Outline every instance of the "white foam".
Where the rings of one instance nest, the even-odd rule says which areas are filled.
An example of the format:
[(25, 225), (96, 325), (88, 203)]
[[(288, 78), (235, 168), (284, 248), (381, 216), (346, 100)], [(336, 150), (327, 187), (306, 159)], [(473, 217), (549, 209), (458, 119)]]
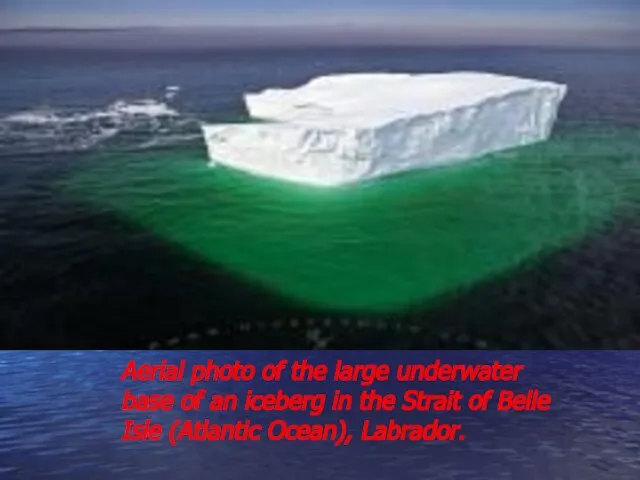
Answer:
[(44, 108), (24, 111), (11, 114), (1, 119), (0, 122), (30, 125), (59, 124), (80, 123), (89, 121), (109, 118), (118, 121), (130, 116), (146, 117), (150, 118), (159, 117), (179, 116), (178, 112), (170, 107), (165, 103), (150, 99), (143, 99), (134, 101), (117, 100), (104, 109), (85, 112), (73, 112)]
[(165, 94), (164, 96), (166, 100), (172, 100), (177, 96), (181, 89), (181, 87), (176, 85), (170, 85), (165, 88)]
[(543, 140), (549, 137), (556, 118), (557, 110), (566, 93), (566, 87), (556, 83), (473, 72), (458, 72), (446, 74), (355, 74), (320, 77), (296, 89), (272, 89), (244, 96), (251, 116), (271, 121), (267, 123), (202, 126), (212, 164), (217, 162), (260, 175), (316, 185), (337, 185), (355, 182), (407, 170), (440, 166)]
[(152, 118), (157, 117), (178, 116), (178, 112), (171, 108), (165, 103), (149, 99), (133, 102), (117, 101), (111, 105), (106, 112), (108, 115), (119, 116), (139, 116)]
[(31, 125), (41, 125), (59, 122), (60, 118), (51, 110), (41, 109), (43, 110), (36, 110), (20, 112), (6, 116), (1, 121), (4, 123), (11, 123)]
[[(171, 131), (173, 127), (180, 127), (191, 119), (182, 118), (179, 112), (164, 102), (151, 99), (118, 100), (102, 108), (84, 109), (39, 108), (12, 113), (0, 119), (0, 149), (6, 145), (25, 152), (85, 150), (98, 145), (124, 131), (146, 132), (151, 138), (143, 139), (143, 144), (150, 144), (161, 134)], [(158, 141), (158, 144), (167, 145), (172, 141)], [(180, 139), (179, 133), (173, 138)]]

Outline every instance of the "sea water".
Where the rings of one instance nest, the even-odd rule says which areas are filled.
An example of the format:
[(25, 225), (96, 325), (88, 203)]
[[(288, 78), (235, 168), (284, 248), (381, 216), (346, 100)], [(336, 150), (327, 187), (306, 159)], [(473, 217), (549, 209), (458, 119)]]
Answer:
[[(2, 53), (0, 61), (7, 78), (0, 89), (0, 143), (2, 273), (4, 337), (30, 345), (145, 346), (154, 340), (187, 346), (204, 339), (224, 345), (230, 334), (247, 342), (312, 342), (319, 344), (407, 345), (410, 339), (429, 345), (539, 345), (630, 344), (634, 339), (633, 312), (637, 311), (638, 193), (638, 162), (640, 115), (637, 51), (603, 52), (473, 48), (469, 49), (350, 49), (303, 51), (62, 51)], [(504, 153), (459, 167), (399, 176), (350, 188), (322, 192), (208, 167), (200, 122), (247, 121), (241, 94), (274, 85), (292, 86), (326, 73), (352, 71), (446, 71), (466, 69), (542, 78), (572, 86), (550, 142)]]

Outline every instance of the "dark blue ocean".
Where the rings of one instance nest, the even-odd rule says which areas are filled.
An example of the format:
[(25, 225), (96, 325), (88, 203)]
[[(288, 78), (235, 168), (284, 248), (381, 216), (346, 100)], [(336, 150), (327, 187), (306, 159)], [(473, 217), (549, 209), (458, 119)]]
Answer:
[(520, 48), (267, 48), (263, 49), (146, 48), (36, 48), (0, 47), (0, 252), (0, 346), (7, 348), (144, 348), (151, 347), (282, 348), (295, 347), (394, 348), (640, 348), (640, 228), (637, 203), (627, 200), (599, 230), (534, 262), (458, 290), (428, 305), (415, 305), (401, 312), (370, 318), (369, 312), (347, 312), (304, 303), (249, 281), (217, 265), (195, 261), (152, 232), (105, 210), (62, 195), (58, 184), (79, 168), (99, 165), (100, 154), (127, 153), (128, 158), (194, 150), (192, 157), (207, 161), (199, 128), (201, 122), (243, 121), (246, 117), (241, 94), (274, 86), (295, 86), (321, 74), (370, 71), (413, 72), (477, 70), (557, 81), (569, 85), (569, 92), (555, 130), (559, 136), (576, 128), (595, 131), (614, 146), (596, 140), (593, 144), (614, 152), (606, 161), (621, 173), (610, 190), (637, 199), (638, 132), (640, 128), (640, 52), (620, 50), (575, 50)]
[[(331, 479), (513, 479), (530, 480), (547, 479), (580, 480), (637, 479), (640, 474), (640, 394), (636, 352), (451, 352), (439, 354), (432, 352), (321, 352), (317, 353), (265, 352), (30, 352), (0, 352), (0, 367), (3, 383), (0, 393), (0, 475), (5, 479), (59, 478), (67, 480), (208, 478), (217, 479), (281, 478)], [(137, 363), (187, 360), (189, 366), (212, 359), (219, 364), (238, 360), (260, 366), (286, 358), (333, 365), (338, 358), (347, 363), (387, 363), (392, 365), (412, 363), (427, 364), (438, 358), (445, 363), (522, 363), (526, 366), (516, 385), (439, 383), (400, 384), (393, 381), (371, 386), (380, 392), (400, 395), (409, 388), (419, 388), (431, 393), (446, 393), (451, 388), (460, 388), (464, 394), (478, 393), (488, 388), (511, 388), (522, 393), (533, 387), (553, 396), (549, 412), (464, 412), (439, 415), (441, 422), (462, 423), (466, 439), (462, 442), (361, 442), (357, 438), (346, 448), (322, 442), (181, 442), (172, 448), (165, 437), (161, 442), (121, 442), (125, 418), (142, 421), (150, 415), (120, 411), (124, 388), (140, 393), (173, 393), (176, 397), (203, 387), (210, 392), (244, 394), (248, 388), (258, 393), (274, 393), (279, 387), (289, 393), (319, 393), (337, 388), (356, 395), (360, 387), (346, 384), (284, 381), (278, 384), (253, 381), (246, 383), (204, 383), (192, 388), (182, 383), (147, 383), (119, 382), (126, 363), (133, 358)], [(400, 423), (430, 423), (435, 415), (425, 412), (387, 414), (350, 412), (343, 415), (333, 412), (310, 418), (307, 413), (289, 413), (281, 416), (290, 423), (327, 422), (344, 418), (355, 435), (365, 418), (380, 424), (392, 417)], [(249, 418), (255, 423), (267, 423), (279, 417), (274, 413), (247, 414), (241, 411), (210, 414), (206, 409), (189, 413), (175, 411), (151, 414), (152, 420), (167, 427), (177, 418), (227, 423)]]

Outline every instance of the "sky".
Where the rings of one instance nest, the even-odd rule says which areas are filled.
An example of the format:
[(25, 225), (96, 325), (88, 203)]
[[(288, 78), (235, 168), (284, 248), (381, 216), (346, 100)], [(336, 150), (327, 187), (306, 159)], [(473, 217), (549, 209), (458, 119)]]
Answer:
[(502, 41), (507, 43), (520, 40), (526, 43), (578, 44), (585, 43), (640, 46), (640, 0), (336, 0), (0, 0), (0, 30), (31, 28), (67, 28), (162, 27), (231, 29), (235, 28), (274, 29), (297, 31), (298, 37), (307, 28), (307, 36), (317, 35), (350, 37), (364, 36), (402, 40), (455, 42)]

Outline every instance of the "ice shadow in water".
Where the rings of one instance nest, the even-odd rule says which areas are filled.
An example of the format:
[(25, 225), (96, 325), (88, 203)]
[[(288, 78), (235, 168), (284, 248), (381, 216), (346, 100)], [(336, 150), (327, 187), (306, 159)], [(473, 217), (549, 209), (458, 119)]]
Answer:
[[(7, 242), (8, 267), (0, 278), (3, 294), (1, 348), (127, 349), (132, 348), (285, 348), (351, 348), (640, 348), (640, 224), (632, 213), (616, 217), (608, 227), (573, 246), (540, 259), (525, 268), (491, 280), (398, 315), (347, 314), (343, 312), (310, 309), (243, 280), (172, 245), (111, 214), (86, 210), (87, 206), (56, 199), (55, 211), (69, 218), (55, 221), (64, 228), (54, 240), (49, 232), (33, 233), (33, 240)], [(28, 224), (31, 212), (12, 209), (10, 222)], [(82, 233), (73, 230), (81, 222)]]

